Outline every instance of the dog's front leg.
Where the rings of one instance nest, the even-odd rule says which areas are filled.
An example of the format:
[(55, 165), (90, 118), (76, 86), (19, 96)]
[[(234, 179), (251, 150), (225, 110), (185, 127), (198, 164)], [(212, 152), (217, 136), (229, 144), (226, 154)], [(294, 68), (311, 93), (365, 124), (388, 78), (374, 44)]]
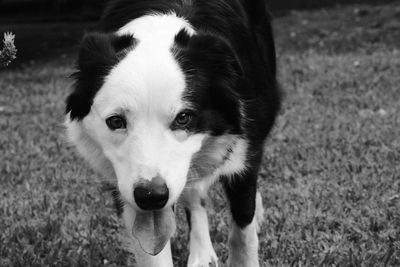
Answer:
[(185, 189), (181, 199), (186, 212), (190, 228), (190, 252), (187, 267), (201, 267), (218, 266), (218, 259), (212, 245), (209, 233), (208, 218), (202, 193), (195, 188)]
[(262, 207), (261, 196), (257, 193), (256, 182), (257, 173), (249, 172), (241, 175), (235, 175), (232, 177), (224, 177), (223, 181), (230, 204), (230, 208), (232, 217), (231, 227), (229, 237), (229, 252), (228, 267), (259, 267), (258, 252), (258, 241), (257, 228), (259, 227), (258, 220), (262, 218)]
[(139, 242), (133, 237), (132, 232), (133, 225), (135, 217), (135, 211), (128, 206), (124, 207), (123, 217), (128, 234), (130, 241), (129, 239), (130, 250), (134, 253), (137, 267), (173, 267), (173, 265), (170, 242), (168, 242), (162, 251), (158, 255), (154, 256), (150, 255), (143, 251), (143, 250), (140, 246)]

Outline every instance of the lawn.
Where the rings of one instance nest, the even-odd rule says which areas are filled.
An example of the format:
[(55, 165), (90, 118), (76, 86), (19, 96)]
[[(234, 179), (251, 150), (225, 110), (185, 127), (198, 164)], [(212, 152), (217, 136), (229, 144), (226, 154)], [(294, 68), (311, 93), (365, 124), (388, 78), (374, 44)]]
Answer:
[[(284, 103), (275, 127), (266, 145), (264, 161), (259, 180), (265, 206), (265, 220), (260, 237), (260, 258), (263, 266), (400, 266), (400, 2), (375, 7), (353, 6), (323, 10), (292, 12), (275, 20), (279, 67), (279, 80), (284, 93)], [(0, 72), (0, 266), (125, 266), (133, 261), (118, 239), (123, 232), (122, 223), (115, 214), (111, 196), (100, 189), (101, 179), (88, 168), (65, 141), (63, 134), (64, 99), (70, 90), (71, 81), (67, 78), (72, 71), (71, 57), (65, 56)], [(228, 254), (226, 243), (228, 230), (227, 206), (220, 188), (218, 184), (209, 195), (211, 233), (214, 245), (221, 262), (225, 262)], [(178, 209), (179, 225), (178, 234), (173, 243), (174, 259), (178, 266), (184, 266), (187, 256), (187, 229), (182, 210)]]

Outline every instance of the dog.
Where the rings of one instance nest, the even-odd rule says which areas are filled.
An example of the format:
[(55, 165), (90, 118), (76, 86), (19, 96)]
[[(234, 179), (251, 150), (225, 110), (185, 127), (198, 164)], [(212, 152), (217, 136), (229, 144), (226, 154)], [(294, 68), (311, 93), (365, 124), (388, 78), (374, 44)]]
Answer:
[(137, 264), (146, 267), (173, 266), (170, 244), (170, 239), (175, 230), (174, 205), (179, 202), (185, 207), (190, 225), (190, 249), (188, 267), (218, 265), (218, 259), (211, 242), (205, 204), (208, 188), (218, 180), (223, 184), (230, 207), (231, 220), (228, 266), (259, 266), (257, 227), (262, 215), (262, 201), (257, 189), (257, 177), (262, 158), (264, 143), (274, 123), (280, 104), (280, 95), (276, 78), (276, 57), (270, 17), (263, 0), (113, 0), (107, 7), (97, 29), (83, 37), (77, 61), (77, 70), (73, 75), (75, 82), (71, 93), (66, 100), (66, 125), (68, 138), (96, 171), (115, 182), (116, 188), (114, 192), (130, 239)]

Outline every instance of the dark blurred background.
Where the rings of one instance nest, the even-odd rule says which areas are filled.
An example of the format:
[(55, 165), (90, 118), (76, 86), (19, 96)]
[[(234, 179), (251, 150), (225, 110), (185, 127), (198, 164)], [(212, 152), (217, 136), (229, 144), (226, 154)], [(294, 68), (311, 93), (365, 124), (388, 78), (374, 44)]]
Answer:
[[(16, 44), (19, 51), (17, 60), (12, 65), (13, 67), (31, 63), (37, 60), (44, 60), (55, 57), (62, 58), (67, 60), (71, 59), (79, 40), (83, 34), (93, 28), (102, 13), (103, 8), (109, 0), (0, 0), (0, 36), (3, 32), (12, 31), (16, 36)], [(344, 5), (357, 4), (366, 4), (370, 5), (383, 4), (394, 2), (393, 0), (266, 0), (274, 16), (280, 16), (286, 14), (292, 10), (301, 9), (299, 10), (335, 7)]]

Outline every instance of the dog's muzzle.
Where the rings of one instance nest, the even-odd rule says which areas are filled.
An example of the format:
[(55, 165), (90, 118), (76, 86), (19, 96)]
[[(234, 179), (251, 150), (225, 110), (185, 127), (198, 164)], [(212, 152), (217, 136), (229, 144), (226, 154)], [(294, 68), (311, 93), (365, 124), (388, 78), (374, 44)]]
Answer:
[(175, 231), (176, 228), (175, 217), (172, 207), (165, 207), (169, 199), (169, 191), (164, 179), (157, 176), (148, 181), (143, 179), (134, 185), (133, 193), (136, 204), (141, 210), (137, 211), (132, 230), (132, 234), (138, 241), (143, 251), (151, 255), (155, 255), (159, 254), (168, 242)]
[(137, 205), (141, 209), (146, 211), (157, 210), (161, 209), (165, 206), (168, 201), (169, 197), (169, 191), (164, 179), (157, 176), (150, 181), (143, 179), (137, 183), (134, 187), (134, 198)]

